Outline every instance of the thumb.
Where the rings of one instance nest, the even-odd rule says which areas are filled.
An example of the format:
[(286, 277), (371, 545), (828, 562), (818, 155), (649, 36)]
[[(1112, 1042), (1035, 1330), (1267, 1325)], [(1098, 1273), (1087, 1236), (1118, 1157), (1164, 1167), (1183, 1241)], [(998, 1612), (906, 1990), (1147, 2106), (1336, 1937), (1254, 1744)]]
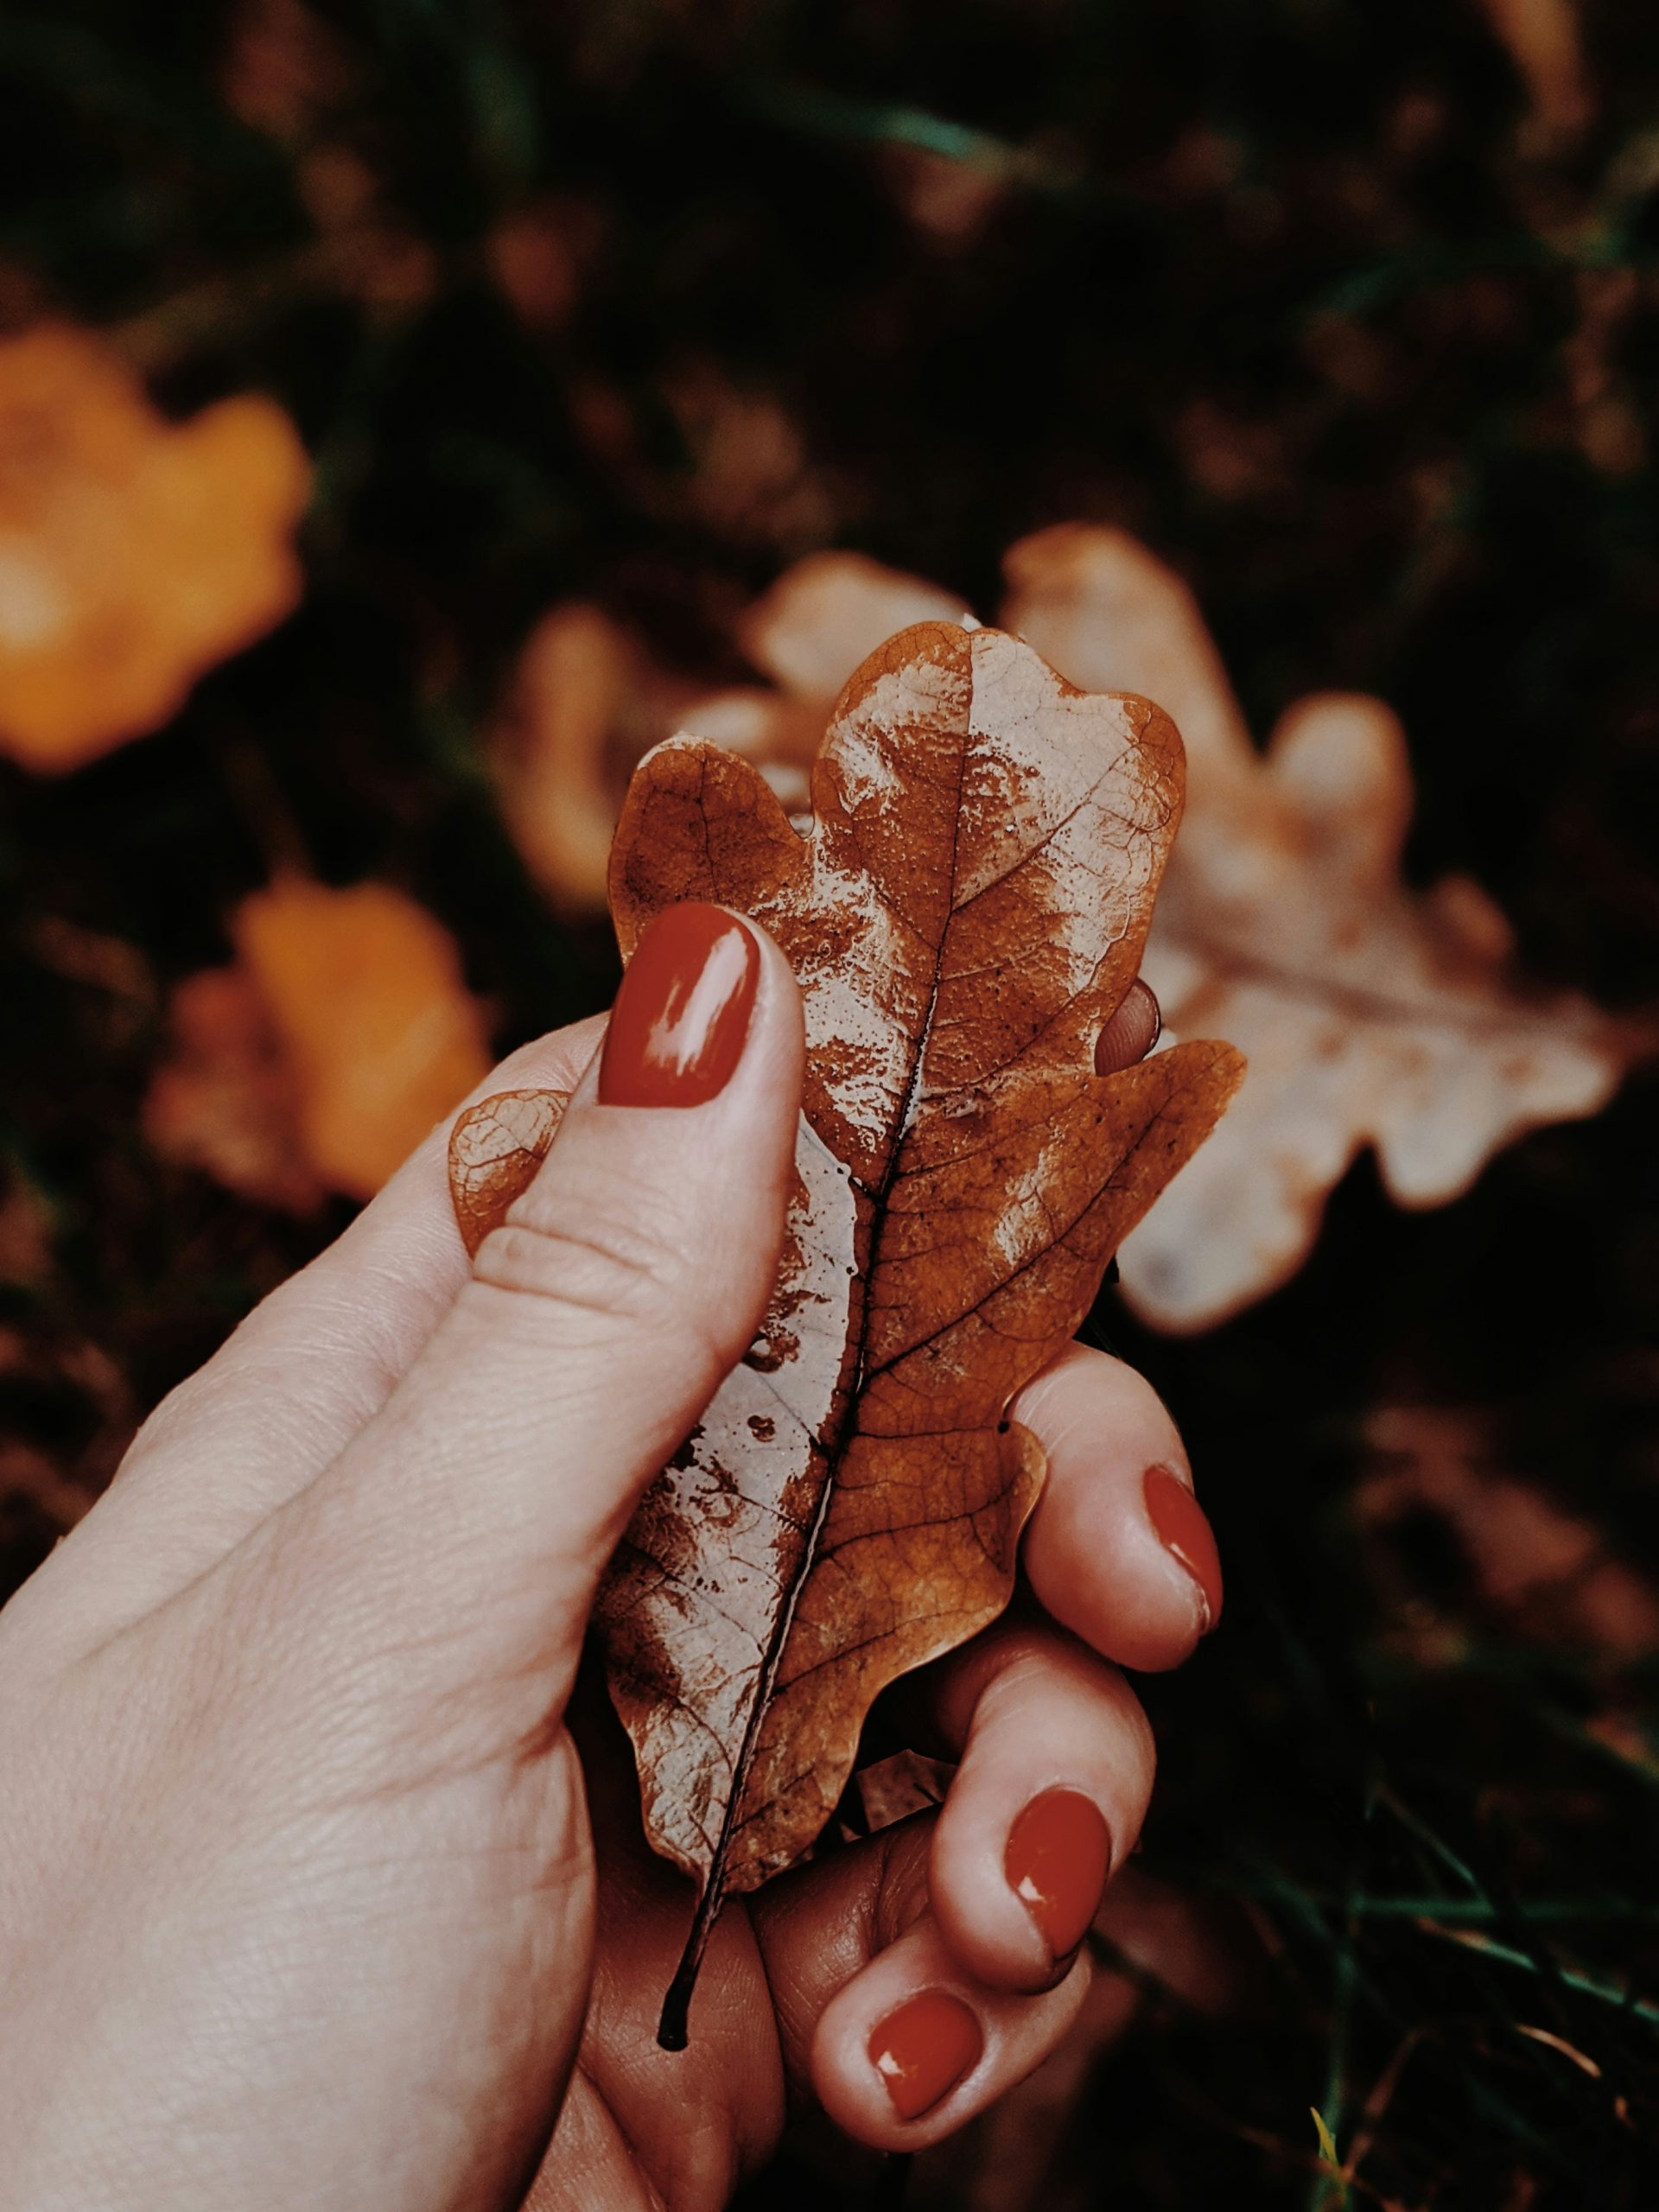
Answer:
[(278, 1541), (289, 1556), (282, 1586), (302, 1589), (314, 1627), (321, 1615), (337, 1660), (341, 1622), (355, 1643), (379, 1642), (410, 1694), (476, 1681), (519, 1681), (545, 1706), (569, 1687), (599, 1577), (645, 1484), (684, 1440), (725, 1376), (752, 1343), (777, 1274), (793, 1166), (804, 1058), (801, 998), (784, 957), (758, 928), (713, 906), (685, 904), (663, 914), (640, 943), (621, 986), (604, 1046), (574, 1093), (557, 1137), (533, 1183), (479, 1250), (472, 1279), (379, 1413), (295, 1504)]

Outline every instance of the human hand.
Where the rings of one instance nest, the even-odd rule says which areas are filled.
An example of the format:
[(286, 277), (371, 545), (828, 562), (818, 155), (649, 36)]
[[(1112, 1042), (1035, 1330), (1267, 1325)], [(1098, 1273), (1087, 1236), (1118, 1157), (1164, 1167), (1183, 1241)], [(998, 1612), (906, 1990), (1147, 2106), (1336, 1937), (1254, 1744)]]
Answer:
[[(498, 2207), (713, 2209), (771, 2148), (792, 2094), (879, 2148), (916, 2148), (958, 2126), (1040, 2059), (1075, 2015), (1090, 1967), (1073, 1950), (1143, 1818), (1153, 1758), (1141, 1710), (1110, 1662), (1161, 1667), (1183, 1657), (1220, 1600), (1213, 1554), (1168, 1418), (1139, 1378), (1104, 1356), (1073, 1349), (1017, 1402), (1051, 1464), (1023, 1554), (1033, 1605), (906, 1686), (909, 1717), (963, 1760), (942, 1813), (833, 1852), (726, 1910), (702, 1972), (686, 2053), (656, 2049), (655, 2012), (690, 1916), (686, 1885), (643, 1847), (626, 1744), (578, 1676), (593, 1590), (638, 1496), (753, 1337), (776, 1266), (791, 1167), (803, 1052), (798, 993), (776, 949), (747, 928), (691, 1004), (714, 1014), (700, 1063), (690, 1016), (664, 1043), (663, 1007), (641, 1004), (664, 962), (635, 957), (600, 1062), (601, 1023), (582, 1024), (514, 1057), (489, 1084), (577, 1086), (559, 1137), (535, 1183), (469, 1270), (448, 1205), (441, 1131), (329, 1251), (274, 1295), (146, 1424), (108, 1495), (0, 1616), (0, 2203), (40, 2212), (307, 2206), (308, 2212)], [(667, 1054), (709, 1095), (687, 1105), (613, 1103)]]

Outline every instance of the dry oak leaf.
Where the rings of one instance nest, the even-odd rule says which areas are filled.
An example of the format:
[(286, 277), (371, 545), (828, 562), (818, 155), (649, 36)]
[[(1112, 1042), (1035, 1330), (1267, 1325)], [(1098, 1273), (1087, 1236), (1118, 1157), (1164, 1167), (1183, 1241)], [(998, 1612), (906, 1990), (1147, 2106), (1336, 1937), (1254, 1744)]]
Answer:
[(1135, 688), (1158, 700), (1179, 722), (1188, 760), (1187, 810), (1148, 945), (1146, 973), (1173, 1033), (1219, 1030), (1245, 1053), (1249, 1072), (1223, 1131), (1127, 1243), (1121, 1260), (1125, 1294), (1145, 1319), (1168, 1331), (1212, 1325), (1288, 1279), (1313, 1247), (1326, 1196), (1363, 1146), (1374, 1144), (1389, 1193), (1402, 1206), (1437, 1205), (1463, 1193), (1494, 1152), (1531, 1128), (1597, 1112), (1614, 1090), (1637, 1044), (1577, 996), (1522, 996), (1510, 974), (1508, 925), (1473, 882), (1452, 877), (1421, 896), (1402, 884), (1398, 866), (1414, 799), (1404, 735), (1390, 710), (1370, 696), (1319, 695), (1292, 706), (1258, 754), (1192, 595), (1174, 575), (1126, 533), (1076, 524), (1047, 531), (1012, 549), (1006, 563), (1012, 590), (1004, 618), (1074, 683)]
[(1426, 1658), (1453, 1624), (1431, 1611), (1377, 1537), (1426, 1512), (1441, 1521), (1455, 1541), (1468, 1572), (1467, 1609), (1533, 1643), (1575, 1646), (1615, 1663), (1639, 1662), (1659, 1653), (1659, 1592), (1611, 1548), (1606, 1531), (1566, 1508), (1540, 1486), (1506, 1470), (1498, 1453), (1498, 1421), (1488, 1408), (1404, 1404), (1380, 1404), (1367, 1415), (1363, 1433), (1373, 1465), (1353, 1492), (1351, 1510), (1366, 1539), (1362, 1555), (1397, 1627), (1395, 1639)]
[[(1094, 1073), (1094, 1042), (1133, 982), (1180, 806), (1181, 744), (1168, 718), (1140, 699), (1084, 696), (1012, 637), (932, 621), (893, 637), (858, 669), (839, 700), (812, 772), (810, 831), (801, 835), (755, 767), (699, 740), (671, 740), (640, 763), (621, 817), (611, 867), (611, 904), (625, 957), (656, 913), (681, 899), (709, 899), (758, 918), (789, 957), (804, 995), (809, 1061), (785, 1261), (759, 1339), (645, 1496), (611, 1567), (597, 1611), (613, 1699), (635, 1745), (648, 1836), (698, 1885), (699, 1909), (662, 2031), (676, 2044), (702, 1944), (723, 1895), (753, 1889), (812, 1846), (848, 1783), (865, 1713), (887, 1682), (961, 1643), (1002, 1611), (1041, 1470), (1033, 1440), (1005, 1418), (1009, 1400), (1073, 1335), (1120, 1237), (1209, 1131), (1238, 1076), (1228, 1046), (1193, 1043), (1105, 1078)], [(563, 1102), (518, 1092), (473, 1107), (454, 1130), (451, 1177), (463, 1234), (474, 1249), (528, 1181), (553, 1135)]]
[(161, 1153), (204, 1168), (229, 1187), (263, 1202), (303, 1212), (329, 1190), (358, 1198), (372, 1197), (426, 1135), (487, 1072), (491, 1061), (482, 1011), (465, 988), (455, 945), (439, 921), (401, 892), (378, 882), (338, 889), (288, 876), (242, 902), (230, 925), (238, 964), (186, 979), (172, 998), (175, 1057), (156, 1073), (145, 1108), (146, 1131)]
[(252, 395), (225, 400), (179, 425), (156, 413), (128, 365), (89, 335), (50, 324), (0, 343), (0, 750), (39, 773), (68, 771), (166, 721), (207, 668), (264, 633), (293, 609), (302, 586), (291, 536), (308, 497), (309, 467), (294, 427), (275, 403)]

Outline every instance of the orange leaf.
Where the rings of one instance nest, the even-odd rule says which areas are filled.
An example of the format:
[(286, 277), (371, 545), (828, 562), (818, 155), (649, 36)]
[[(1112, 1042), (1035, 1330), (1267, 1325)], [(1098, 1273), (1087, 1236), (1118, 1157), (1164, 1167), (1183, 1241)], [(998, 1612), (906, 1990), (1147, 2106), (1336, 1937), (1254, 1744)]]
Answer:
[(491, 1063), (480, 1009), (464, 988), (454, 944), (435, 917), (390, 886), (368, 882), (338, 892), (299, 878), (286, 878), (242, 903), (232, 930), (239, 957), (257, 984), (295, 1073), (303, 1154), (328, 1186), (360, 1198), (372, 1195), (428, 1133), (487, 1071)]
[[(675, 2043), (703, 1941), (721, 1899), (792, 1865), (816, 1839), (845, 1787), (868, 1705), (887, 1681), (952, 1648), (996, 1617), (1010, 1596), (1017, 1540), (1041, 1478), (1037, 1446), (1004, 1418), (1009, 1400), (1071, 1337), (1119, 1238), (1211, 1127), (1238, 1075), (1227, 1046), (1192, 1044), (1106, 1078), (1094, 1073), (1095, 1041), (1133, 982), (1180, 804), (1180, 742), (1167, 718), (1139, 699), (1081, 695), (1012, 637), (935, 621), (905, 631), (864, 663), (842, 696), (813, 771), (811, 833), (803, 837), (751, 764), (693, 739), (659, 746), (636, 772), (611, 862), (611, 904), (626, 957), (654, 914), (679, 899), (709, 899), (757, 916), (789, 957), (804, 995), (809, 1062), (786, 1255), (760, 1337), (644, 1500), (612, 1566), (597, 1608), (615, 1702), (635, 1744), (650, 1840), (698, 1883), (700, 1910), (663, 2026)], [(556, 1124), (557, 1103), (520, 1093), (477, 1106), (457, 1126), (451, 1160), (459, 1217), (474, 1246), (529, 1179)]]
[(0, 344), (0, 750), (40, 773), (70, 770), (166, 721), (204, 671), (270, 629), (297, 603), (302, 582), (290, 537), (308, 493), (308, 466), (292, 425), (273, 402), (251, 396), (226, 400), (178, 426), (157, 415), (127, 366), (89, 336), (50, 325)]
[(145, 1109), (146, 1129), (159, 1151), (207, 1170), (225, 1185), (264, 1202), (306, 1211), (327, 1189), (366, 1199), (490, 1067), (481, 1011), (465, 990), (454, 944), (437, 920), (395, 888), (372, 882), (339, 891), (290, 876), (244, 901), (232, 922), (238, 965), (188, 978), (173, 996), (175, 1056), (156, 1076)]

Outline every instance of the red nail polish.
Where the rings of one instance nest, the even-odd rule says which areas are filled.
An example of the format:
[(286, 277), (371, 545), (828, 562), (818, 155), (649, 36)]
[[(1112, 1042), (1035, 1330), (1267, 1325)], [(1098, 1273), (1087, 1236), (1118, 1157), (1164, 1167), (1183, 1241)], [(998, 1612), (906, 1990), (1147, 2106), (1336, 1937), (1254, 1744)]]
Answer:
[(1093, 1802), (1078, 1791), (1058, 1788), (1045, 1792), (1029, 1803), (1013, 1825), (1005, 1853), (1005, 1872), (1010, 1886), (1027, 1905), (1054, 1959), (1063, 1958), (1082, 1941), (1098, 1908), (1111, 1863), (1111, 1839), (1106, 1822)]
[(1153, 1465), (1142, 1479), (1147, 1515), (1162, 1543), (1194, 1580), (1203, 1598), (1205, 1615), (1201, 1632), (1208, 1634), (1219, 1618), (1223, 1596), (1222, 1573), (1217, 1549), (1211, 1527), (1191, 1490), (1167, 1467)]
[(652, 923), (637, 947), (617, 996), (601, 1055), (597, 1097), (604, 1104), (688, 1107), (707, 1103), (721, 1090), (735, 1069), (745, 1044), (759, 982), (760, 958), (758, 943), (750, 930), (724, 911), (699, 902), (671, 906)]
[(941, 1990), (927, 1990), (911, 1999), (876, 2027), (868, 2045), (870, 2060), (883, 2080), (899, 2120), (908, 2123), (933, 2107), (977, 2063), (983, 2049), (983, 2035), (974, 2012), (960, 1999)]

